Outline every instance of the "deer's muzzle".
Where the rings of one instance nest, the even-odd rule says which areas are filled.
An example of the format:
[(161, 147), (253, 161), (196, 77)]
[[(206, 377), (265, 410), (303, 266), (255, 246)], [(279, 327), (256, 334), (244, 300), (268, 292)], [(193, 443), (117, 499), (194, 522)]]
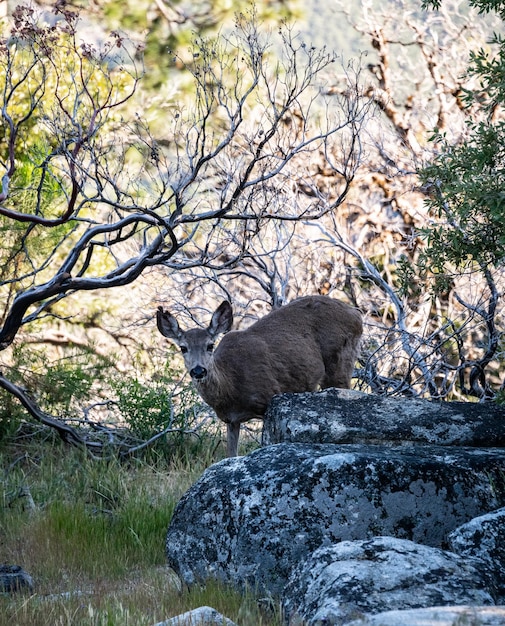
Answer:
[(193, 368), (190, 372), (191, 377), (196, 380), (201, 380), (207, 376), (207, 369), (199, 365)]

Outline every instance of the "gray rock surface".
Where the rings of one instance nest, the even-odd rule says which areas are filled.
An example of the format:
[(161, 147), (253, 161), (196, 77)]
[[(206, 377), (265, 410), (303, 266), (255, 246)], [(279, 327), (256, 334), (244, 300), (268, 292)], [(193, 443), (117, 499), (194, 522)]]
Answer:
[(33, 589), (33, 581), (31, 576), (20, 566), (16, 565), (0, 564), (0, 592), (9, 593), (23, 591), (31, 592)]
[(457, 555), (447, 551), (389, 537), (378, 537), (370, 540), (352, 542), (348, 541), (317, 550), (295, 567), (283, 594), (285, 614), (290, 624), (297, 624), (301, 621), (308, 626), (323, 624), (330, 626), (346, 624), (352, 620), (392, 609), (401, 609), (468, 604), (473, 605), (494, 605), (494, 600), (489, 591), (490, 581), (483, 561)]
[(347, 540), (360, 540), (382, 535), (411, 540), (428, 546), (446, 547), (448, 533), (470, 520), (505, 505), (505, 456), (501, 450), (448, 448), (437, 446), (401, 447), (346, 445), (281, 444), (261, 449), (246, 457), (225, 460), (209, 468), (182, 498), (176, 509), (168, 531), (166, 548), (169, 563), (188, 585), (212, 576), (239, 587), (247, 583), (274, 595), (281, 593), (294, 566), (318, 548)]
[(350, 622), (345, 626), (505, 626), (505, 606), (480, 607), (476, 606), (459, 606), (457, 607), (432, 607), (421, 609), (387, 611), (376, 615)]
[(155, 626), (236, 626), (236, 624), (211, 607), (204, 606), (184, 613), (154, 625)]
[(359, 443), (363, 444), (394, 443), (423, 443), (450, 446), (492, 447), (505, 445), (505, 407), (491, 403), (436, 402), (423, 399), (405, 399), (365, 394), (350, 390), (329, 389), (316, 393), (285, 394), (274, 397), (265, 416), (262, 441), (264, 446), (282, 442), (315, 443)]
[(449, 546), (452, 551), (467, 557), (477, 557), (484, 561), (489, 572), (493, 574), (499, 597), (501, 602), (505, 603), (505, 508), (475, 518), (451, 532), (448, 537)]
[(505, 626), (505, 607), (491, 605), (505, 602), (505, 408), (490, 404), (442, 403), (371, 396), (357, 392), (333, 389), (313, 394), (292, 394), (275, 397), (266, 416), (263, 439), (265, 447), (246, 457), (226, 460), (208, 469), (180, 501), (167, 534), (168, 562), (188, 585), (212, 576), (240, 588), (248, 584), (269, 595), (281, 597), (287, 613), (292, 616), (288, 626), (331, 626), (448, 626), (460, 625)]

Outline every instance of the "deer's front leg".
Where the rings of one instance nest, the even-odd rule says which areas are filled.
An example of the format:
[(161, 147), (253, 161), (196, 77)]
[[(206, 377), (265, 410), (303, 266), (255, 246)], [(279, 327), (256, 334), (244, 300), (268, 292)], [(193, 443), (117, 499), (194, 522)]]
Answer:
[(227, 423), (227, 456), (232, 457), (237, 456), (238, 452), (238, 446), (240, 430), (240, 423)]

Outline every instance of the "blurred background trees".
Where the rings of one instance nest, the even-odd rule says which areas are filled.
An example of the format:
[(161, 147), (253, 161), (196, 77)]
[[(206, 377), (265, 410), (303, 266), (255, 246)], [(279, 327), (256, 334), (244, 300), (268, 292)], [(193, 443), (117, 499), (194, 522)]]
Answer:
[[(503, 17), (502, 3), (466, 3), (366, 2), (357, 7), (290, 2), (183, 3), (160, 0), (153, 2), (40, 3), (39, 7), (13, 8), (3, 21), (0, 74), (2, 115), (0, 225), (2, 235), (0, 285), (2, 308), (0, 385), (4, 391), (3, 432), (14, 432), (26, 420), (18, 402), (37, 420), (56, 427), (62, 436), (97, 450), (116, 442), (125, 454), (172, 434), (198, 436), (210, 423), (208, 414), (182, 379), (178, 358), (156, 333), (153, 317), (158, 303), (203, 323), (220, 298), (232, 300), (240, 326), (300, 295), (321, 293), (346, 300), (365, 312), (366, 329), (361, 360), (356, 369), (356, 386), (369, 392), (451, 399), (498, 399), (503, 390), (503, 42), (497, 33)], [(328, 27), (323, 33), (310, 28), (316, 13)], [(346, 50), (331, 47), (346, 41)]]

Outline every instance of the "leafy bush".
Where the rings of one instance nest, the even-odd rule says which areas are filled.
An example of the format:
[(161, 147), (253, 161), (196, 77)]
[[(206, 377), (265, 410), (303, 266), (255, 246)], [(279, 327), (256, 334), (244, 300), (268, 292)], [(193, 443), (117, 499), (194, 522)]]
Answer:
[[(63, 357), (56, 359), (51, 358), (47, 350), (34, 350), (33, 346), (23, 343), (13, 348), (8, 365), (4, 367), (13, 383), (25, 389), (29, 396), (37, 400), (44, 411), (64, 419), (81, 415), (82, 405), (95, 398), (110, 369), (112, 360), (96, 354), (91, 348), (73, 349)], [(25, 420), (27, 414), (19, 402), (6, 390), (0, 389), (0, 439), (15, 432)]]
[(190, 436), (200, 438), (210, 434), (209, 428), (211, 421), (208, 408), (204, 405), (192, 387), (180, 384), (178, 374), (167, 367), (162, 374), (151, 380), (144, 380), (137, 376), (120, 377), (113, 382), (113, 389), (117, 397), (117, 406), (122, 418), (135, 436), (144, 441), (157, 437), (158, 448), (179, 448)]
[(435, 135), (433, 140), (441, 145), (441, 153), (421, 173), (422, 182), (431, 186), (432, 193), (426, 201), (431, 213), (438, 221), (422, 229), (421, 233), (428, 244), (422, 258), (429, 269), (443, 275), (449, 267), (459, 268), (475, 262), (481, 269), (498, 266), (505, 261), (505, 224), (503, 219), (505, 174), (501, 165), (505, 155), (503, 140), (505, 136), (505, 123), (499, 122), (495, 124), (483, 123), (469, 125), (470, 137), (460, 145), (450, 145), (442, 135)]
[[(67, 424), (85, 425), (83, 436), (91, 432), (97, 432), (103, 452), (115, 454), (113, 449), (106, 451), (107, 441), (123, 452), (131, 447), (133, 451), (149, 448), (164, 457), (172, 457), (176, 452), (183, 455), (196, 452), (202, 454), (202, 441), (207, 440), (205, 454), (211, 454), (217, 444), (215, 427), (211, 433), (212, 418), (208, 408), (201, 401), (191, 386), (180, 384), (180, 372), (166, 367), (154, 377), (142, 376), (134, 370), (130, 374), (119, 373), (113, 365), (115, 359), (96, 355), (91, 346), (87, 349), (67, 349), (65, 356), (53, 360), (47, 347), (37, 351), (27, 344), (20, 344), (12, 350), (7, 370), (11, 381), (26, 391), (46, 413)], [(0, 441), (8, 440), (27, 420), (27, 413), (19, 401), (6, 390), (0, 389)], [(96, 406), (102, 406), (99, 416), (93, 413)]]

